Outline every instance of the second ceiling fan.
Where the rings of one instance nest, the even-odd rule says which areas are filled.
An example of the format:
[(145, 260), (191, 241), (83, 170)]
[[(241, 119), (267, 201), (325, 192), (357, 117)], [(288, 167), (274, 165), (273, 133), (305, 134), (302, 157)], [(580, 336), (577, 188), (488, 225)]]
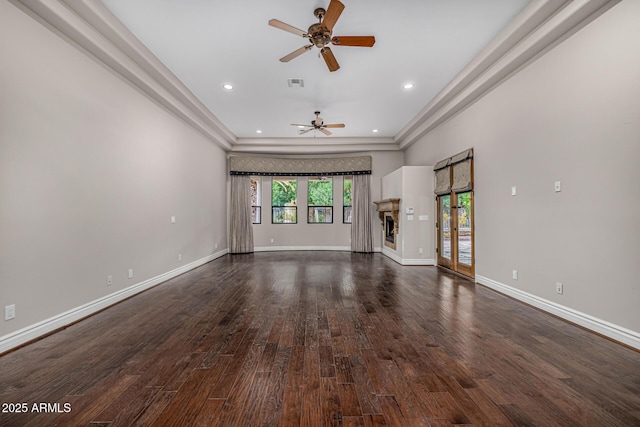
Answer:
[(311, 125), (299, 124), (290, 124), (293, 126), (297, 126), (299, 129), (299, 134), (301, 135), (309, 132), (313, 130), (318, 130), (324, 134), (328, 136), (332, 135), (332, 132), (328, 131), (327, 128), (344, 128), (346, 124), (325, 124), (322, 118), (319, 117), (320, 111), (315, 111), (316, 118), (311, 121)]
[(311, 25), (306, 32), (290, 25), (275, 19), (269, 20), (269, 25), (284, 30), (308, 39), (311, 44), (302, 47), (281, 58), (280, 62), (287, 62), (310, 50), (315, 46), (319, 49), (330, 71), (333, 72), (339, 69), (340, 67), (328, 44), (339, 46), (372, 47), (375, 43), (375, 36), (333, 36), (332, 33), (333, 28), (345, 7), (339, 0), (331, 0), (328, 9), (319, 8), (315, 9), (314, 14), (319, 22)]

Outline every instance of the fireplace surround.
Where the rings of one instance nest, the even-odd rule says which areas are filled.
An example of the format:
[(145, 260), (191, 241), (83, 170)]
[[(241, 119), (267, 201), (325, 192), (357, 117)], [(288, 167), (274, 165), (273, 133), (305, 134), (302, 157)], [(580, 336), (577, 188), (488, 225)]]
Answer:
[(392, 198), (374, 202), (380, 218), (384, 232), (383, 241), (385, 246), (395, 250), (397, 246), (397, 236), (399, 228), (399, 217), (398, 219), (400, 198)]

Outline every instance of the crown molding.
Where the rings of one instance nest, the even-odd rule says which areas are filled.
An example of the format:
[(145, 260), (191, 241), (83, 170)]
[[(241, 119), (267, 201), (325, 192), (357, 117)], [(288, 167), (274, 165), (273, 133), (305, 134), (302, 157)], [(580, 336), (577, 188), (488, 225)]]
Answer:
[(399, 151), (398, 145), (394, 142), (392, 138), (356, 138), (326, 137), (314, 138), (239, 138), (234, 145), (231, 151), (236, 152), (271, 154), (334, 154), (360, 152), (387, 151)]
[(227, 151), (265, 153), (309, 153), (326, 154), (359, 151), (391, 151), (404, 150), (436, 127), (467, 107), (531, 62), (616, 4), (621, 0), (532, 0), (524, 10), (432, 100), (392, 139), (383, 141), (379, 138), (328, 138), (319, 143), (315, 137), (308, 144), (301, 139), (290, 142), (285, 139), (267, 140), (239, 139), (190, 92), (188, 88), (141, 43), (100, 1), (88, 0), (9, 0), (14, 4), (69, 41), (87, 52), (179, 118)]
[(403, 151), (435, 128), (480, 98), (530, 63), (560, 43), (620, 1), (621, 0), (532, 0), (518, 16), (484, 49), (432, 100), (395, 136), (394, 140)]
[(197, 99), (181, 81), (164, 65), (99, 1), (81, 0), (9, 0), (15, 5), (61, 36), (87, 52), (193, 128), (224, 149), (230, 150), (236, 139), (235, 135)]

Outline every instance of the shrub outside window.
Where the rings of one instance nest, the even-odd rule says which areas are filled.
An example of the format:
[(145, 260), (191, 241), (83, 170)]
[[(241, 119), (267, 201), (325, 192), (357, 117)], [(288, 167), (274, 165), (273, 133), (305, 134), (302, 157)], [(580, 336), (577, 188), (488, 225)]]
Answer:
[(309, 177), (308, 182), (308, 223), (333, 223), (333, 181), (332, 177), (324, 176), (318, 177)]
[(251, 193), (252, 215), (252, 224), (261, 224), (261, 214), (262, 194), (261, 177), (251, 177)]
[(352, 224), (352, 187), (353, 181), (352, 176), (345, 176), (343, 182), (343, 223)]
[(272, 177), (272, 224), (293, 224), (297, 223), (297, 179), (285, 177)]

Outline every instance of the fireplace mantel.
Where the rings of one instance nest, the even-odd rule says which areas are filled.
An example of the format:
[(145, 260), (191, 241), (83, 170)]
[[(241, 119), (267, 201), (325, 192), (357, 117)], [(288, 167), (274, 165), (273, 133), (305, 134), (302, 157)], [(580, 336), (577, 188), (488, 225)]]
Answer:
[(398, 219), (400, 198), (390, 198), (379, 201), (375, 201), (376, 206), (379, 217), (383, 224), (384, 229), (384, 213), (387, 212), (391, 213), (391, 215), (396, 225), (395, 224), (396, 233), (398, 228)]

